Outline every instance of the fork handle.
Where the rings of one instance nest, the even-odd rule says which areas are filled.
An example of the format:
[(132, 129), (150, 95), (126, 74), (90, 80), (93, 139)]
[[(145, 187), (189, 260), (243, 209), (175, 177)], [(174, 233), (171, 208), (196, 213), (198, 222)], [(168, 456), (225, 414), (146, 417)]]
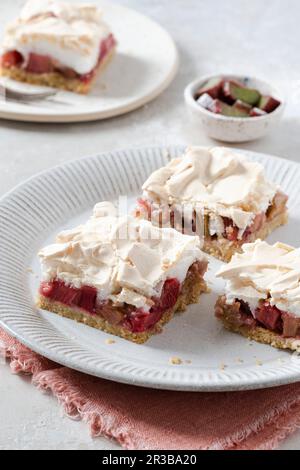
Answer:
[(1, 92), (4, 98), (23, 101), (34, 101), (44, 99), (56, 95), (56, 92), (54, 91), (35, 93), (28, 93), (20, 92), (16, 90), (13, 90), (9, 88), (1, 86)]

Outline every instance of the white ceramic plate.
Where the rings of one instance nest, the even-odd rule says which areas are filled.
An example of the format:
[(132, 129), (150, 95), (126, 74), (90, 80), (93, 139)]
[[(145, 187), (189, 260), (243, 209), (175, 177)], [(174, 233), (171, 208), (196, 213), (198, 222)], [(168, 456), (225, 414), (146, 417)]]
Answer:
[[(81, 122), (107, 118), (123, 114), (141, 106), (158, 96), (172, 81), (177, 71), (178, 63), (178, 56), (175, 44), (167, 32), (155, 22), (135, 11), (104, 0), (100, 0), (100, 4), (103, 8), (106, 21), (111, 27), (118, 41), (117, 53), (106, 69), (99, 77), (90, 94), (86, 96), (60, 91), (55, 98), (33, 105), (23, 104), (0, 100), (0, 117), (15, 120), (37, 122)], [(0, 83), (8, 83), (14, 88), (25, 90), (43, 90), (44, 88), (18, 83), (1, 77)]]
[[(214, 273), (221, 263), (211, 258), (208, 281), (213, 293), (203, 295), (199, 304), (189, 307), (186, 313), (176, 316), (165, 328), (163, 333), (154, 337), (144, 345), (139, 345), (117, 338), (115, 344), (109, 345), (104, 342), (110, 335), (50, 313), (38, 311), (34, 305), (40, 272), (36, 254), (39, 248), (52, 241), (58, 230), (72, 227), (88, 217), (94, 204), (101, 200), (116, 200), (119, 195), (129, 195), (133, 203), (140, 190), (141, 185), (151, 172), (182, 152), (183, 148), (170, 149), (154, 148), (122, 151), (86, 158), (60, 166), (40, 174), (21, 185), (4, 197), (0, 202), (0, 324), (9, 332), (34, 350), (57, 362), (90, 374), (117, 381), (157, 388), (202, 391), (234, 390), (267, 387), (300, 380), (300, 362), (297, 356), (255, 343), (251, 344), (247, 339), (224, 330), (219, 322), (214, 318), (213, 309), (217, 294), (223, 292), (223, 281), (214, 279)], [(299, 246), (300, 206), (299, 184), (300, 168), (297, 164), (273, 157), (247, 152), (248, 157), (263, 163), (268, 177), (279, 183), (289, 195), (290, 221), (288, 226), (278, 229), (269, 239), (273, 242), (278, 240)], [(171, 365), (168, 360), (175, 355), (186, 361), (181, 365)]]

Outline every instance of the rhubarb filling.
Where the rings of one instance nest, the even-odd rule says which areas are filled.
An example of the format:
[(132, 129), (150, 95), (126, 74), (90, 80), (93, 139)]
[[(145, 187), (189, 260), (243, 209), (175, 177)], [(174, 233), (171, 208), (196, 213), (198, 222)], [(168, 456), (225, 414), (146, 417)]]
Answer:
[(98, 69), (106, 58), (112, 51), (116, 45), (116, 41), (113, 35), (109, 34), (107, 38), (101, 41), (99, 49), (99, 57), (96, 65), (89, 73), (83, 74), (79, 74), (71, 68), (65, 66), (52, 57), (48, 56), (31, 53), (26, 60), (21, 53), (16, 50), (9, 51), (4, 53), (1, 58), (1, 66), (6, 69), (13, 68), (20, 68), (29, 73), (34, 74), (42, 74), (59, 73), (67, 79), (77, 79), (86, 84), (90, 83), (93, 79)]
[(240, 244), (246, 243), (252, 240), (256, 233), (259, 232), (265, 223), (270, 221), (285, 211), (286, 209), (287, 196), (278, 190), (266, 211), (255, 215), (251, 224), (240, 234), (240, 230), (231, 218), (219, 216), (221, 223), (221, 231), (214, 233), (211, 220), (214, 221), (214, 214), (208, 213), (204, 210), (200, 216), (200, 225), (199, 222), (199, 212), (194, 210), (191, 215), (191, 220), (186, 221), (186, 216), (180, 214), (177, 208), (174, 209), (171, 205), (161, 207), (147, 199), (142, 198), (138, 199), (138, 207), (136, 211), (136, 215), (158, 224), (161, 227), (168, 224), (173, 228), (175, 228), (183, 233), (190, 232), (194, 234), (203, 235), (205, 240), (209, 241), (222, 238), (232, 242), (236, 242)]
[[(233, 305), (229, 305), (226, 307), (230, 308), (230, 322), (235, 324), (238, 327), (244, 326), (252, 328), (259, 327), (263, 327), (270, 331), (271, 331), (280, 335), (284, 338), (291, 338), (300, 339), (300, 317), (296, 317), (291, 313), (283, 311), (273, 305), (272, 306), (268, 300), (261, 300), (253, 312), (248, 303), (237, 298)], [(216, 317), (223, 318), (223, 310), (219, 308), (216, 308)]]
[[(142, 333), (151, 330), (161, 319), (166, 312), (174, 307), (181, 293), (182, 287), (178, 279), (172, 278), (165, 280), (160, 297), (152, 297), (149, 301), (152, 307), (148, 310), (141, 308), (137, 308), (128, 304), (116, 305), (110, 300), (99, 301), (96, 288), (89, 286), (81, 286), (79, 289), (67, 284), (57, 278), (49, 282), (42, 282), (40, 286), (40, 295), (54, 302), (58, 302), (73, 309), (79, 309), (91, 315), (99, 316), (107, 321), (112, 325), (119, 326), (133, 333)], [(195, 281), (199, 279), (202, 275), (204, 268), (201, 263), (196, 262), (188, 269), (187, 278), (195, 275)]]

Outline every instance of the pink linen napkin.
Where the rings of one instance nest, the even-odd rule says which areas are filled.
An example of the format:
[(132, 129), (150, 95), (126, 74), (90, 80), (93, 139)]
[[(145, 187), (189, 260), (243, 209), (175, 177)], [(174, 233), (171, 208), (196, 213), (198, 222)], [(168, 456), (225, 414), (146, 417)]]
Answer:
[(31, 373), (33, 383), (42, 390), (50, 390), (62, 405), (67, 415), (73, 418), (82, 419), (88, 424), (94, 437), (102, 435), (114, 439), (127, 449), (169, 450), (232, 449), (273, 449), (300, 425), (300, 383), (276, 388), (256, 391), (224, 393), (198, 393), (159, 391), (120, 384), (92, 377), (61, 366), (31, 351), (0, 329), (0, 350), (7, 358), (14, 373)]

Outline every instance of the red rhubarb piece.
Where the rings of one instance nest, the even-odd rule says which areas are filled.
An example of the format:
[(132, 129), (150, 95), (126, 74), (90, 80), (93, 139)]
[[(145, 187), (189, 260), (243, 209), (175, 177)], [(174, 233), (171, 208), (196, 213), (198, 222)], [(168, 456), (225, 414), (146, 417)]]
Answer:
[(223, 217), (223, 221), (225, 229), (225, 230), (223, 234), (224, 238), (226, 238), (231, 241), (237, 241), (238, 237), (239, 230), (237, 226), (235, 226), (232, 219), (225, 217)]
[(54, 300), (56, 300), (69, 306), (74, 304), (77, 305), (80, 295), (80, 290), (65, 284), (63, 281), (56, 281), (54, 282), (55, 286), (55, 290), (51, 297)]
[(132, 312), (126, 319), (124, 323), (124, 326), (133, 332), (143, 332), (148, 330), (151, 328), (161, 319), (163, 312), (160, 310), (146, 312), (142, 310), (137, 310)]
[(97, 294), (97, 289), (89, 286), (82, 286), (80, 290), (81, 291), (81, 295), (80, 300), (78, 306), (83, 309), (89, 311), (87, 312), (94, 313), (95, 311), (96, 302)]
[(91, 313), (94, 313), (96, 303), (97, 291), (95, 288), (88, 286), (83, 286), (80, 288), (76, 288), (66, 284), (60, 280), (56, 280), (49, 282), (42, 282), (40, 288), (40, 294), (53, 300), (57, 301), (69, 306), (77, 306)]
[(263, 211), (263, 213), (257, 214), (254, 219), (251, 225), (247, 227), (247, 228), (243, 234), (243, 239), (244, 241), (248, 239), (246, 238), (253, 233), (258, 231), (263, 225), (266, 219), (266, 215)]
[(160, 300), (159, 304), (159, 308), (162, 310), (166, 310), (171, 308), (175, 305), (179, 295), (180, 288), (180, 284), (178, 280), (174, 278), (175, 279), (169, 279), (165, 281), (162, 294)]
[(10, 51), (3, 54), (1, 60), (2, 66), (7, 68), (16, 66), (20, 65), (23, 61), (23, 56), (17, 51)]
[(129, 329), (133, 332), (143, 332), (148, 330), (154, 326), (161, 318), (164, 312), (171, 308), (175, 305), (178, 298), (179, 293), (180, 289), (180, 284), (178, 280), (174, 278), (166, 280), (164, 284), (162, 293), (160, 299), (153, 299), (155, 302), (154, 306), (148, 311), (150, 312), (146, 312), (141, 309), (133, 311), (129, 314), (124, 323), (124, 326)]
[(93, 70), (93, 71), (87, 74), (83, 75), (80, 76), (80, 81), (81, 81), (86, 84), (90, 82), (91, 82), (91, 81), (95, 75), (95, 70)]
[(110, 323), (110, 324), (115, 325), (120, 324), (126, 314), (124, 311), (124, 313), (119, 309), (113, 306), (110, 302), (106, 301), (99, 304), (96, 307), (96, 313), (102, 317)]
[(67, 305), (77, 304), (78, 300), (80, 296), (80, 290), (67, 285), (62, 281), (56, 280), (51, 282), (42, 282), (40, 288), (40, 293), (44, 296), (50, 298), (51, 300), (58, 301)]
[(268, 302), (262, 302), (260, 306), (255, 310), (255, 318), (263, 325), (267, 328), (273, 331), (282, 331), (282, 323), (281, 316), (282, 312), (275, 306), (271, 306)]
[(281, 103), (281, 102), (271, 96), (262, 96), (259, 102), (258, 108), (259, 108), (267, 113), (270, 113), (276, 109)]
[(214, 99), (218, 98), (222, 87), (223, 81), (221, 78), (213, 78), (206, 82), (203, 86), (199, 88), (195, 94), (195, 99), (197, 100), (200, 96), (204, 94), (208, 94), (210, 96)]
[(115, 47), (116, 43), (116, 41), (113, 35), (111, 33), (105, 40), (101, 42), (100, 49), (99, 62)]
[(53, 294), (55, 290), (55, 286), (54, 282), (42, 282), (39, 290), (41, 295), (42, 295), (45, 297), (51, 297)]
[(286, 312), (282, 312), (283, 330), (283, 336), (286, 337), (296, 337), (299, 333), (300, 335), (300, 318), (297, 318)]
[(66, 78), (72, 80), (70, 79), (75, 79), (79, 77), (79, 76), (76, 72), (76, 71), (68, 67), (65, 67), (58, 65), (55, 64), (54, 69), (55, 67), (55, 71), (57, 71), (63, 75)]
[(32, 53), (29, 55), (28, 62), (26, 68), (27, 72), (40, 74), (53, 72), (55, 69), (54, 65), (51, 58), (47, 56), (40, 55), (38, 54)]

